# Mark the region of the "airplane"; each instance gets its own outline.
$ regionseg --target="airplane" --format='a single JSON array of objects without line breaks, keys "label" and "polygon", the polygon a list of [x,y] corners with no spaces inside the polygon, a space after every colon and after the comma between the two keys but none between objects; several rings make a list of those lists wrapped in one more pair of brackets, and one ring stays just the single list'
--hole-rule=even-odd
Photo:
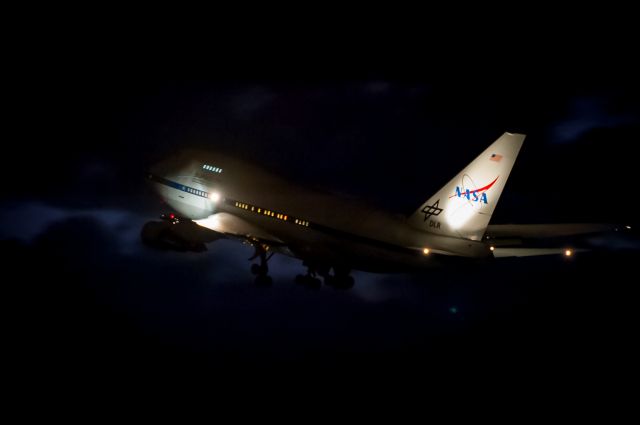
[{"label": "airplane", "polygon": [[275,252],[300,259],[308,271],[295,278],[296,283],[318,288],[324,283],[335,288],[349,289],[355,284],[350,271],[387,272],[409,271],[472,260],[489,260],[502,257],[547,255],[554,254],[570,256],[579,251],[563,246],[543,246],[544,241],[563,242],[572,237],[616,230],[610,224],[566,224],[500,225],[489,223],[526,135],[505,132],[452,179],[406,218],[364,206],[354,201],[302,187],[255,166],[219,153],[187,150],[150,168],[147,177],[159,195],[174,212],[162,214],[161,220],[145,223],[141,233],[142,241],[150,246],[181,251],[205,251],[207,243],[223,238],[235,239],[252,245],[255,251],[249,261],[258,260],[251,267],[257,285],[272,285],[272,280],[268,273],[268,261]]}]

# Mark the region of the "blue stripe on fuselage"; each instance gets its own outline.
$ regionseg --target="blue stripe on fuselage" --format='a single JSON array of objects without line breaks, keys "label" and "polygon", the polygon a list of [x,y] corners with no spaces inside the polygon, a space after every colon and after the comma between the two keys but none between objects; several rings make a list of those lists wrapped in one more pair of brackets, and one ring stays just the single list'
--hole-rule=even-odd
[{"label": "blue stripe on fuselage", "polygon": [[150,174],[148,176],[150,180],[187,193],[197,196],[205,198],[209,198],[209,193],[201,190],[172,181],[162,177]]}]

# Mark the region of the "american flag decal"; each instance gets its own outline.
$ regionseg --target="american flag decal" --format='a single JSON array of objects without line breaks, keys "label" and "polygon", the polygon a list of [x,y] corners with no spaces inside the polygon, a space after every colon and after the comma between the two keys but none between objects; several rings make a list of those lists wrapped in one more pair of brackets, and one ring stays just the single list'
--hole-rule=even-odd
[{"label": "american flag decal", "polygon": [[495,154],[493,154],[491,155],[490,160],[493,161],[498,162],[503,158],[502,155],[493,153]]}]

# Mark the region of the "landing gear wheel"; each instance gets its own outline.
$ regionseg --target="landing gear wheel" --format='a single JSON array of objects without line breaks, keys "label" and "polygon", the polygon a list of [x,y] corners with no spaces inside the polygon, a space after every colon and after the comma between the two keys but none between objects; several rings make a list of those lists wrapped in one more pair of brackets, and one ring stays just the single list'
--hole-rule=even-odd
[{"label": "landing gear wheel", "polygon": [[322,283],[320,279],[313,277],[309,277],[308,281],[307,286],[312,289],[320,289],[322,285]]},{"label": "landing gear wheel", "polygon": [[299,285],[307,287],[313,289],[320,289],[322,285],[321,280],[315,277],[310,274],[306,275],[297,275],[295,279],[295,283]]},{"label": "landing gear wheel", "polygon": [[345,267],[334,267],[334,273],[333,277],[329,280],[329,284],[336,289],[346,290],[350,289],[354,286],[355,280],[350,274],[350,269]]},{"label": "landing gear wheel", "polygon": [[335,289],[338,289],[345,290],[353,288],[355,281],[353,277],[351,276],[343,276],[339,278],[335,277],[333,279],[333,285]]},{"label": "landing gear wheel", "polygon": [[330,275],[326,275],[324,278],[324,284],[327,286],[334,286],[335,284],[335,280],[334,276]]},{"label": "landing gear wheel", "polygon": [[273,282],[272,278],[270,276],[266,275],[258,275],[255,280],[255,282],[256,286],[263,287],[268,287],[272,286]]},{"label": "landing gear wheel", "polygon": [[251,267],[251,273],[255,275],[266,275],[268,272],[268,266],[265,264],[252,264]]}]

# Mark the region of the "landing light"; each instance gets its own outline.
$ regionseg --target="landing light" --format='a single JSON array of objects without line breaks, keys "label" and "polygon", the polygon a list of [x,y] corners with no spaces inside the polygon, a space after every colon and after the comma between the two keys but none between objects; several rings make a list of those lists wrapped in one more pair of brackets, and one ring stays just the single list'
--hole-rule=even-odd
[{"label": "landing light", "polygon": [[209,196],[210,200],[215,203],[216,201],[217,203],[220,199],[220,194],[216,192],[213,192],[209,194]]},{"label": "landing light", "polygon": [[490,248],[490,251],[494,251],[495,249],[495,247],[494,246],[490,246],[489,250]]},{"label": "landing light", "polygon": [[564,255],[567,257],[573,256],[571,255],[573,254],[572,250],[568,249],[564,251]]},{"label": "landing light", "polygon": [[431,252],[430,251],[428,248],[424,248],[423,250],[423,254],[426,255],[427,255]]}]

